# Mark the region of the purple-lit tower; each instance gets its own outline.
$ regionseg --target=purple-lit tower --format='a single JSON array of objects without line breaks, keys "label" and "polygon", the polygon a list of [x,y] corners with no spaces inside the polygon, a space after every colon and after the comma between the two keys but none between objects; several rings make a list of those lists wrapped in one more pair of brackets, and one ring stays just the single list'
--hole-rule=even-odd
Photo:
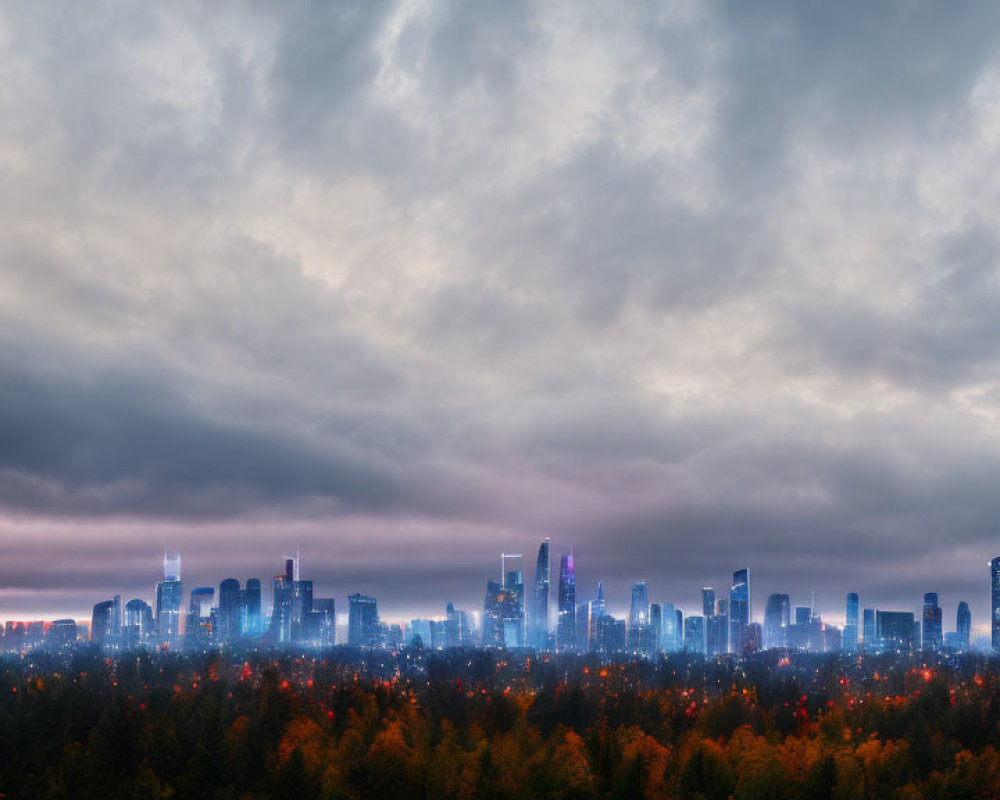
[{"label": "purple-lit tower", "polygon": [[568,554],[562,555],[560,563],[560,574],[558,596],[557,646],[560,651],[568,651],[574,649],[576,637],[576,608],[575,565],[574,556],[572,550]]}]

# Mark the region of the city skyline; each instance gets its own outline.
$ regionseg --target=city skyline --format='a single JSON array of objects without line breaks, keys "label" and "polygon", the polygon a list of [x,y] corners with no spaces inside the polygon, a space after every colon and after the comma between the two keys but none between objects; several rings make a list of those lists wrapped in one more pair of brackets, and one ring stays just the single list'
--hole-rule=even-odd
[{"label": "city skyline", "polygon": [[[937,647],[944,643],[945,633],[953,634],[963,624],[955,621],[963,614],[977,621],[969,629],[973,642],[992,640],[994,650],[1000,645],[1000,633],[991,632],[990,616],[1000,618],[1000,556],[990,561],[987,590],[990,596],[985,616],[977,620],[967,599],[958,600],[950,606],[940,600],[939,592],[922,592],[922,601],[890,607],[862,593],[851,591],[844,593],[839,610],[834,603],[829,609],[817,602],[814,595],[804,599],[789,593],[776,593],[752,580],[753,568],[739,568],[733,572],[731,588],[723,582],[699,586],[697,598],[663,597],[670,591],[650,586],[645,579],[637,578],[629,587],[629,598],[620,604],[607,602],[604,581],[599,580],[589,592],[574,585],[571,604],[575,618],[565,630],[565,640],[560,639],[560,605],[543,596],[548,612],[542,634],[537,629],[538,581],[544,573],[559,588],[569,559],[569,574],[576,576],[576,560],[572,548],[561,554],[554,568],[550,562],[551,539],[547,537],[540,544],[539,555],[532,574],[525,573],[523,554],[501,553],[500,581],[487,580],[487,600],[490,593],[489,586],[506,589],[511,579],[519,581],[517,603],[520,627],[516,636],[517,646],[544,649],[577,646],[579,631],[576,617],[583,607],[599,602],[600,614],[620,619],[630,632],[637,621],[637,608],[663,605],[676,610],[685,618],[703,619],[700,635],[704,640],[707,654],[740,651],[744,645],[741,632],[749,623],[759,625],[761,640],[758,646],[774,647],[775,641],[771,626],[783,613],[784,624],[794,623],[796,614],[808,608],[811,618],[835,627],[841,635],[849,633],[853,606],[854,629],[860,642],[867,635],[860,621],[860,608],[879,613],[909,610],[913,620],[926,626],[928,602],[937,609]],[[240,582],[256,583],[258,623],[247,630],[256,630],[255,636],[267,635],[269,625],[289,625],[287,615],[281,623],[274,610],[284,601],[278,600],[279,580],[282,574],[287,585],[300,580],[300,552],[281,557],[282,571],[274,579],[273,591],[261,591],[262,584],[271,585],[271,578],[260,575],[220,578],[208,582],[181,576],[182,555],[165,548],[162,558],[162,575],[151,591],[138,592],[128,604],[141,602],[148,612],[155,610],[154,625],[159,630],[162,602],[161,587],[175,580],[179,590],[175,603],[180,617],[186,618],[189,594],[191,610],[195,607],[195,594],[206,592],[208,605],[202,609],[202,620],[218,612],[224,639],[228,628],[225,596],[227,583],[234,585],[232,591],[240,591]],[[382,607],[375,615],[383,624],[401,624],[405,633],[413,620],[446,620],[452,608],[458,608],[472,619],[477,645],[487,645],[487,638],[501,644],[505,635],[498,629],[495,636],[481,636],[486,610],[473,603],[465,605],[453,599],[425,599],[402,610]],[[374,603],[379,600],[376,594],[359,590],[332,591],[311,573],[307,581],[310,609],[315,586],[334,599],[316,601],[335,603],[338,596],[344,604],[331,620],[338,643],[344,643],[348,635],[348,600],[352,597],[366,597]],[[61,613],[38,617],[0,616],[0,633],[4,622],[28,623],[38,619],[48,624],[55,620],[73,619],[86,625],[99,604],[112,613],[112,601],[99,601],[88,614],[77,615]],[[742,622],[738,620],[740,602],[737,598],[750,594],[749,618]],[[714,635],[710,614],[714,614],[717,605],[725,631]],[[114,589],[120,620],[123,607],[132,595]],[[190,618],[169,623],[170,629],[184,630],[193,623]],[[784,598],[784,611],[774,610],[772,619],[772,606],[776,598]],[[176,646],[181,642],[180,633],[166,637]],[[515,572],[507,572],[509,559],[517,559]],[[291,640],[290,633],[278,634],[277,643]],[[712,644],[714,636],[721,636],[721,643]],[[1000,623],[992,627],[1000,632]],[[637,646],[629,639],[629,648]],[[529,593],[527,586],[537,587]],[[753,597],[761,598],[754,604]]]}]

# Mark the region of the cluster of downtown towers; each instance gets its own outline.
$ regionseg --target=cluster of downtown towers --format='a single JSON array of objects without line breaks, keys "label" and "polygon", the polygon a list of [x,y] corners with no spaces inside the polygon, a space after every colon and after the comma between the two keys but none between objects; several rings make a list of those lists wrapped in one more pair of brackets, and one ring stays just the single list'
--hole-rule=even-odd
[{"label": "cluster of downtown towers", "polygon": [[[659,653],[684,652],[716,656],[728,653],[742,655],[764,648],[816,651],[910,652],[916,649],[964,651],[970,648],[971,615],[968,602],[958,603],[955,630],[943,633],[943,614],[936,593],[925,593],[922,613],[866,608],[861,612],[858,593],[846,594],[846,625],[841,629],[824,622],[811,606],[792,607],[788,594],[773,593],[767,597],[763,626],[751,619],[751,589],[749,569],[736,569],[727,597],[717,597],[714,588],[702,587],[702,614],[685,616],[671,603],[651,603],[645,580],[632,586],[628,619],[618,619],[606,612],[603,583],[597,584],[595,600],[577,604],[575,557],[572,550],[560,557],[556,603],[550,616],[550,543],[547,538],[539,547],[531,606],[527,606],[521,555],[502,555],[500,580],[487,582],[480,629],[475,626],[473,616],[447,603],[445,619],[414,619],[408,626],[384,624],[379,618],[376,598],[360,594],[348,597],[348,646],[371,649],[393,649],[414,645],[436,649],[455,647],[522,648],[560,652],[595,652],[605,656],[656,657]],[[9,623],[3,633],[4,650],[17,649],[45,643],[67,644],[84,639],[109,647],[160,646],[204,646],[235,642],[259,642],[272,645],[332,646],[336,643],[335,599],[313,597],[313,581],[300,579],[298,556],[284,559],[284,571],[272,579],[270,613],[264,614],[260,579],[226,579],[215,587],[193,587],[185,612],[179,556],[164,556],[164,579],[156,585],[155,609],[138,597],[123,604],[121,596],[95,604],[89,632],[68,618],[50,623]],[[1000,559],[990,562],[992,647],[1000,650]]]}]

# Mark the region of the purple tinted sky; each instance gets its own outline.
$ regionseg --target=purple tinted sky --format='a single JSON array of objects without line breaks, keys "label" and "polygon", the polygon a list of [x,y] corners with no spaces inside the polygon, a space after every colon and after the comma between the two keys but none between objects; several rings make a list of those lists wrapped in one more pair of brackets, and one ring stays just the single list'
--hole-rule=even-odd
[{"label": "purple tinted sky", "polygon": [[364,3],[8,4],[0,19],[0,617],[81,615],[114,591],[150,598],[164,546],[181,550],[191,583],[270,575],[296,546],[320,594],[377,593],[386,617],[438,612],[448,600],[476,609],[503,550],[533,555],[542,536],[577,550],[581,600],[604,577],[612,609],[624,609],[632,580],[647,578],[652,597],[696,610],[702,583],[723,589],[735,567],[752,567],[756,614],[771,590],[840,616],[845,591],[859,590],[863,604],[917,609],[923,590],[940,591],[948,629],[961,598],[985,621],[988,558],[1000,552],[1000,279],[1000,170],[1000,5],[970,4],[959,15],[943,4],[683,3],[645,9],[589,3]]}]

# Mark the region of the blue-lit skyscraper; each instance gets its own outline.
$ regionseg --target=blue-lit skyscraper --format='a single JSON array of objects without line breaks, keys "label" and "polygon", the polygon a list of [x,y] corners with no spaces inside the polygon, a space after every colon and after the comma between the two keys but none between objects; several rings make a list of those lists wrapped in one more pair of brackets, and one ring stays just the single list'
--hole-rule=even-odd
[{"label": "blue-lit skyscraper", "polygon": [[846,609],[845,626],[843,634],[843,649],[848,652],[856,652],[858,648],[859,622],[859,594],[852,592],[847,594],[846,601]]},{"label": "blue-lit skyscraper", "polygon": [[730,596],[729,610],[730,626],[730,651],[741,656],[744,650],[746,628],[750,621],[751,597],[750,593],[749,570],[745,568],[734,572]]},{"label": "blue-lit skyscraper", "polygon": [[245,589],[246,597],[246,635],[251,638],[258,638],[262,633],[262,592],[260,579],[251,578],[246,581]]},{"label": "blue-lit skyscraper", "polygon": [[124,607],[125,615],[122,636],[123,645],[133,647],[145,643],[153,635],[153,612],[151,606],[140,598],[134,598],[126,603]]},{"label": "blue-lit skyscraper", "polygon": [[216,640],[220,642],[229,642],[243,638],[246,621],[246,592],[241,588],[238,580],[230,578],[222,581],[219,588],[218,627],[216,634]]},{"label": "blue-lit skyscraper", "polygon": [[156,593],[156,623],[160,643],[175,647],[179,644],[181,629],[182,586],[181,577],[181,559],[179,555],[171,556],[164,552],[164,580],[157,584]]},{"label": "blue-lit skyscraper", "polygon": [[357,648],[373,648],[379,646],[381,626],[377,610],[377,603],[374,597],[365,596],[359,593],[348,596],[349,609],[348,638],[349,646]]},{"label": "blue-lit skyscraper", "polygon": [[873,652],[879,650],[879,644],[877,639],[876,620],[876,613],[875,609],[867,608],[863,610],[863,622],[862,641],[866,651]]},{"label": "blue-lit skyscraper", "polygon": [[549,645],[549,625],[548,620],[550,577],[550,542],[547,537],[540,545],[536,562],[532,612],[531,641],[534,646],[540,649],[546,649]]},{"label": "blue-lit skyscraper", "polygon": [[599,580],[598,585],[596,599],[590,602],[590,615],[589,613],[590,625],[589,648],[592,651],[597,650],[599,645],[598,641],[602,624],[602,620],[605,615],[605,600],[603,582]]},{"label": "blue-lit skyscraper", "polygon": [[630,610],[628,619],[627,646],[628,650],[634,654],[642,653],[648,644],[649,608],[648,588],[645,581],[640,581],[632,586],[630,605]]},{"label": "blue-lit skyscraper", "polygon": [[768,596],[765,611],[763,631],[763,647],[770,649],[785,647],[788,643],[786,636],[790,621],[790,599],[788,594],[780,593],[773,593]]},{"label": "blue-lit skyscraper", "polygon": [[704,616],[688,616],[684,621],[684,650],[689,653],[695,653],[704,655],[706,643],[705,620]]},{"label": "blue-lit skyscraper", "polygon": [[922,648],[926,650],[940,650],[943,643],[942,620],[942,610],[938,603],[938,594],[933,592],[924,593],[924,600],[922,618],[922,630],[921,637]]},{"label": "blue-lit skyscraper", "polygon": [[272,581],[272,597],[273,605],[269,633],[269,638],[276,643],[289,643],[292,638],[292,628],[293,606],[295,598],[296,561],[293,557],[285,558],[285,567],[284,574],[275,576]]},{"label": "blue-lit skyscraper", "polygon": [[967,602],[961,601],[958,605],[956,621],[956,630],[959,646],[964,651],[968,651],[970,646],[971,630],[972,625],[970,608]]},{"label": "blue-lit skyscraper", "polygon": [[654,603],[650,605],[649,626],[651,634],[651,654],[655,654],[662,651],[662,623],[663,617],[661,604]]},{"label": "blue-lit skyscraper", "polygon": [[675,608],[672,603],[662,603],[662,623],[660,637],[660,650],[670,653],[678,651],[680,647],[679,641],[681,637],[681,633],[678,629],[677,616]]},{"label": "blue-lit skyscraper", "polygon": [[560,575],[558,593],[557,646],[560,651],[568,651],[574,648],[576,633],[576,623],[575,619],[576,605],[575,567],[574,555],[572,551],[562,556],[560,562]]},{"label": "blue-lit skyscraper", "polygon": [[991,576],[991,645],[994,650],[1000,650],[1000,556],[992,559],[990,566]]},{"label": "blue-lit skyscraper", "polygon": [[111,633],[113,601],[110,600],[97,603],[93,606],[92,615],[90,637],[91,641],[96,644],[104,644],[108,643]]},{"label": "blue-lit skyscraper", "polygon": [[885,652],[890,652],[902,655],[908,654],[912,651],[914,643],[915,620],[913,612],[902,612],[878,610],[876,614],[876,626],[878,639]]},{"label": "blue-lit skyscraper", "polygon": [[701,591],[702,595],[703,612],[703,616],[707,617],[715,615],[716,611],[715,598],[715,592],[714,588],[708,587],[702,587]]}]

